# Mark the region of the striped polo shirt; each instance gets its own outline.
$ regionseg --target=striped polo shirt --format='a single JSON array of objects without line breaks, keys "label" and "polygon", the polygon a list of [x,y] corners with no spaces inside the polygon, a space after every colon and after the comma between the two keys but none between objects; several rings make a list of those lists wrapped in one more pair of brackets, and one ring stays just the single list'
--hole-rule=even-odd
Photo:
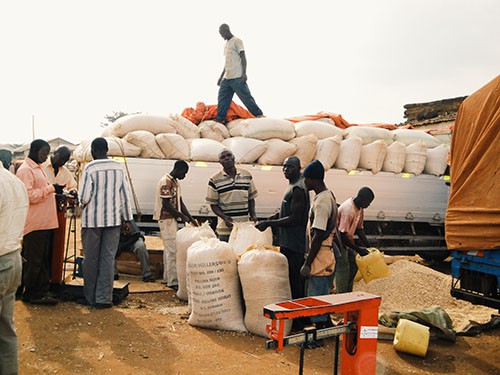
[{"label": "striped polo shirt", "polygon": [[[234,221],[248,221],[249,209],[248,201],[257,197],[257,191],[253,182],[252,175],[244,169],[236,168],[236,175],[234,179],[228,175],[222,170],[211,177],[208,184],[206,200],[210,205],[218,205],[225,214],[233,218]],[[219,235],[225,235],[231,233],[221,218],[218,219],[217,231]]]},{"label": "striped polo shirt", "polygon": [[81,185],[79,193],[81,203],[84,207],[82,212],[81,221],[83,228],[95,228],[120,226],[123,220],[125,221],[133,219],[131,204],[131,196],[129,183],[123,166],[119,163],[111,159],[99,159],[91,162],[87,165],[83,173]]}]

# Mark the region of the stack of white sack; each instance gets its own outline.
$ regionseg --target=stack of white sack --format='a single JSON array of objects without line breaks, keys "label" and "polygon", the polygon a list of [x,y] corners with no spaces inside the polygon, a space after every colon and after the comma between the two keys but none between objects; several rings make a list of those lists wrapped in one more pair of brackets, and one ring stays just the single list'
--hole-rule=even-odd
[{"label": "stack of white sack", "polygon": [[[335,168],[350,171],[358,169],[366,169],[376,173],[380,171],[399,173],[427,174],[440,175],[446,170],[445,161],[443,144],[439,139],[421,131],[406,129],[389,130],[371,126],[351,126],[346,129],[340,129],[330,121],[302,121],[295,123],[284,119],[268,118],[236,119],[224,125],[212,120],[203,121],[198,126],[179,115],[158,115],[136,114],[121,117],[104,130],[103,134],[110,144],[109,156],[121,156],[174,159],[192,161],[217,162],[220,151],[228,147],[235,155],[237,164],[281,165],[287,157],[296,156],[300,159],[302,168],[315,159],[320,160],[326,169]],[[75,159],[80,162],[91,161],[89,141],[79,145],[75,151]]]}]

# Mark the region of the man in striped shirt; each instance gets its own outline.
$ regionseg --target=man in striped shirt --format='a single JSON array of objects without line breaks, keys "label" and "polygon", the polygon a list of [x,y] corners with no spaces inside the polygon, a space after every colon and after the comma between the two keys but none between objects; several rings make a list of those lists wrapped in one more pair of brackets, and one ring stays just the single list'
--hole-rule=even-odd
[{"label": "man in striped shirt", "polygon": [[218,216],[217,234],[220,240],[227,242],[234,222],[239,222],[251,220],[256,221],[255,206],[255,200],[257,192],[250,172],[240,168],[236,168],[234,155],[229,149],[223,149],[219,154],[219,162],[224,168],[210,178],[208,185],[206,200],[211,206],[212,211]]},{"label": "man in striped shirt", "polygon": [[129,183],[122,165],[115,161],[107,158],[108,147],[107,142],[104,138],[95,138],[91,145],[91,152],[94,160],[88,164],[83,172],[80,193],[80,199],[83,209],[81,218],[82,228],[82,242],[84,254],[83,270],[84,282],[84,293],[86,301],[81,301],[97,308],[107,308],[112,307],[113,284],[114,274],[114,261],[119,242],[121,221],[129,221],[133,219],[131,207],[131,196]]}]

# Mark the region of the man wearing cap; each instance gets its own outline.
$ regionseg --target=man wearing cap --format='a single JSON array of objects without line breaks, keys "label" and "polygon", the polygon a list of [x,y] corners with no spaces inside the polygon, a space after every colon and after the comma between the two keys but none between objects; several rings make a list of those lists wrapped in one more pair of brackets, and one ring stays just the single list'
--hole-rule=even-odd
[{"label": "man wearing cap", "polygon": [[[326,186],[324,182],[324,168],[320,161],[316,160],[306,166],[303,173],[306,189],[315,191],[315,196],[310,210],[309,239],[308,253],[300,272],[303,277],[308,279],[306,290],[308,296],[313,296],[330,294],[330,291],[333,280],[335,267],[335,260],[333,247],[334,243],[333,238],[335,234],[337,221],[337,207],[335,198],[333,194]],[[311,322],[315,324],[318,329],[327,327],[331,325],[331,321],[328,314],[319,316],[311,317]]]},{"label": "man wearing cap", "polygon": [[227,242],[234,222],[241,222],[251,220],[256,222],[255,203],[257,192],[250,172],[240,168],[236,168],[234,154],[228,149],[222,149],[219,154],[219,162],[223,168],[221,171],[215,174],[209,179],[206,200],[210,205],[213,212],[218,216],[217,233],[220,240]]},{"label": "man wearing cap", "polygon": [[[341,256],[338,260],[335,279],[336,283],[336,293],[343,293],[352,292],[354,279],[358,268],[355,261],[356,253],[362,256],[369,254],[366,247],[371,247],[363,228],[364,210],[370,205],[374,198],[374,193],[369,187],[362,187],[358,192],[356,197],[348,199],[341,204],[338,210],[338,229],[342,241]],[[354,234],[358,235],[359,240],[364,246],[358,246],[354,240]]]}]

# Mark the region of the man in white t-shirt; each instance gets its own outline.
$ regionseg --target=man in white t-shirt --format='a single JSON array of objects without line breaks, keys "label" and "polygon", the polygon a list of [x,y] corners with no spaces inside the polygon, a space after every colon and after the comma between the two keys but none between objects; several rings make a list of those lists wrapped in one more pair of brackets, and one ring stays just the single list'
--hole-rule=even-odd
[{"label": "man in white t-shirt", "polygon": [[[336,275],[336,293],[343,293],[352,292],[354,278],[358,269],[355,260],[356,252],[362,256],[368,254],[367,248],[370,244],[363,229],[364,209],[370,205],[374,198],[374,193],[369,187],[362,187],[358,192],[356,197],[348,199],[341,204],[338,210],[338,229],[342,242],[341,256],[337,262]],[[359,240],[363,246],[359,246],[355,243],[354,234],[358,236]]]},{"label": "man in white t-shirt", "polygon": [[224,124],[226,123],[226,115],[235,92],[252,115],[256,117],[261,117],[263,113],[256,103],[251,93],[247,84],[247,76],[246,72],[247,62],[244,48],[242,40],[234,36],[231,32],[228,24],[222,24],[219,28],[219,33],[226,41],[224,53],[225,57],[225,63],[223,71],[219,78],[217,83],[219,87],[218,97],[217,118],[214,120]]}]

